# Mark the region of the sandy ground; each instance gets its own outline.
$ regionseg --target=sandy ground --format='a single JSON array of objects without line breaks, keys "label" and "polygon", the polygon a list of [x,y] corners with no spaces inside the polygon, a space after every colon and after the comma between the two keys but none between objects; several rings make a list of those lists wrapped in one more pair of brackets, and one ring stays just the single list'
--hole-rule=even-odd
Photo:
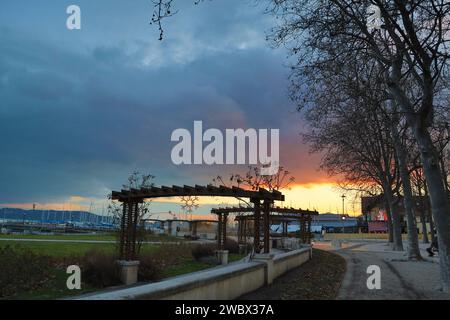
[{"label": "sandy ground", "polygon": [[[347,263],[347,271],[342,284],[337,299],[353,300],[356,299],[365,300],[434,299],[441,299],[450,300],[450,294],[446,294],[440,291],[440,275],[438,257],[429,258],[425,250],[429,246],[425,244],[421,244],[421,251],[425,261],[418,262],[412,261],[407,261],[405,252],[392,251],[385,241],[369,242],[348,242],[344,243],[341,249],[334,249],[329,242],[316,242],[314,245],[315,248],[334,251],[344,257]],[[375,289],[371,290],[367,288],[367,279],[371,275],[367,273],[367,267],[371,265],[376,265],[380,267],[381,273],[381,289]]]}]

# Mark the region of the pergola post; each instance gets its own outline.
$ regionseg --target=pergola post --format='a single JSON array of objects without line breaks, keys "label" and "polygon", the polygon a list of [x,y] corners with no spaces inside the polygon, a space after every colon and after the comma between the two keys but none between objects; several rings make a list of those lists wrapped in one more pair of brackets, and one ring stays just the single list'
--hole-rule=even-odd
[{"label": "pergola post", "polygon": [[311,226],[312,218],[310,213],[308,213],[307,218],[306,230],[307,234],[307,243],[310,244],[311,244]]},{"label": "pergola post", "polygon": [[226,229],[228,213],[224,212],[217,212],[218,218],[218,224],[217,241],[218,245],[217,256],[218,259],[220,264],[224,265],[228,264],[228,250],[225,250],[226,236]]},{"label": "pergola post", "polygon": [[254,204],[254,249],[255,253],[260,253],[260,216],[261,210],[260,205],[260,200],[258,199],[253,199],[252,201]]},{"label": "pergola post", "polygon": [[306,243],[306,223],[304,214],[301,214],[300,225],[301,223],[300,230],[300,235],[302,242],[302,243]]},{"label": "pergola post", "polygon": [[226,241],[227,237],[227,227],[228,217],[228,213],[224,213],[223,218],[223,247],[225,248]]},{"label": "pergola post", "polygon": [[195,237],[197,236],[197,222],[192,222],[192,236]]},{"label": "pergola post", "polygon": [[174,222],[169,220],[168,223],[168,235],[171,236],[172,234],[172,223]]},{"label": "pergola post", "polygon": [[263,208],[264,214],[263,212],[264,234],[264,253],[269,253],[270,251],[270,207],[271,203],[269,200],[265,199],[263,203]]},{"label": "pergola post", "polygon": [[287,237],[288,233],[288,222],[286,221],[282,221],[282,230],[283,228],[282,233],[283,237]]},{"label": "pergola post", "polygon": [[125,246],[127,234],[126,221],[127,220],[128,208],[129,203],[127,202],[123,202],[122,205],[121,229],[120,233],[119,254],[120,259],[124,259],[125,257]]},{"label": "pergola post", "polygon": [[120,242],[120,246],[119,250],[120,256],[119,264],[121,268],[121,279],[124,284],[129,285],[137,282],[138,276],[138,267],[139,263],[136,259],[136,237],[137,225],[139,214],[139,201],[124,201],[122,205],[123,207],[121,225]]},{"label": "pergola post", "polygon": [[127,201],[123,203],[123,208],[121,225],[120,244],[120,259],[128,261],[133,261],[136,257],[136,241],[137,225],[139,214],[139,202],[135,201]]},{"label": "pergola post", "polygon": [[128,261],[129,260],[135,260],[136,258],[136,247],[137,241],[136,237],[137,231],[137,226],[139,214],[139,207],[138,202],[134,202],[133,205],[134,207],[132,213],[131,211],[132,216],[131,223],[131,232],[130,253]]},{"label": "pergola post", "polygon": [[244,242],[245,246],[247,244],[248,228],[248,221],[246,217],[243,221],[243,232]]},{"label": "pergola post", "polygon": [[241,244],[242,242],[242,227],[241,220],[238,220],[238,228],[237,232],[238,240],[238,244]]},{"label": "pergola post", "polygon": [[222,214],[221,212],[217,214],[218,216],[218,225],[217,238],[218,250],[222,250],[222,222],[223,224],[222,218]]}]

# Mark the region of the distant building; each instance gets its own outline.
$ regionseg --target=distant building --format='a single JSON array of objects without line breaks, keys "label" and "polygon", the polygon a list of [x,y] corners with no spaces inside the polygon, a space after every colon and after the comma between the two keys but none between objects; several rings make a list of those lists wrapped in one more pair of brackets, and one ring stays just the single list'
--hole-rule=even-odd
[{"label": "distant building", "polygon": [[[383,195],[371,197],[361,197],[361,203],[362,213],[369,232],[378,233],[384,233],[388,232],[388,228],[387,224],[388,218],[385,201]],[[430,207],[428,199],[425,197],[413,196],[418,233],[422,233],[422,218],[426,224],[429,233],[430,228],[429,221],[430,223]],[[402,232],[406,232],[406,224],[405,211],[402,197],[396,197],[394,199],[397,211],[400,215],[402,226]]]},{"label": "distant building", "polygon": [[349,233],[354,233],[359,231],[358,224],[358,218],[339,214],[326,213],[324,214],[320,214],[316,216],[313,216],[311,226],[311,231],[318,233],[324,230],[330,233],[342,232]]}]

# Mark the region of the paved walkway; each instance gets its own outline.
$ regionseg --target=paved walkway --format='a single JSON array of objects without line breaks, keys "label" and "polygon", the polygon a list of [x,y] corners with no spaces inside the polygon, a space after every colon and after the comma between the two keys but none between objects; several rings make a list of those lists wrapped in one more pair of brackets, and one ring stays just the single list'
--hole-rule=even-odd
[{"label": "paved walkway", "polygon": [[[344,243],[342,249],[332,249],[330,242],[319,242],[315,243],[314,247],[320,249],[334,251],[344,257],[347,263],[347,271],[338,295],[337,299],[353,300],[358,299],[363,300],[384,299],[382,300],[417,299],[450,299],[450,294],[445,294],[440,291],[440,275],[438,257],[429,258],[425,250],[428,245],[421,244],[421,248],[422,256],[427,260],[420,262],[407,261],[405,252],[392,251],[385,241],[379,242],[369,241],[371,242],[350,242]],[[370,275],[367,272],[367,267],[371,265],[376,265],[380,267],[381,273],[381,290],[369,290],[367,287],[367,280]]]}]

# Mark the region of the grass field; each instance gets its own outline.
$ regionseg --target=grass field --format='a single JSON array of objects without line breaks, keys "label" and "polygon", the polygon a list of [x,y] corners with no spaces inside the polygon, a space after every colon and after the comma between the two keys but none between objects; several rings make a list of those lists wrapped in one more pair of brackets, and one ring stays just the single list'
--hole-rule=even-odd
[{"label": "grass field", "polygon": [[[117,237],[113,234],[107,233],[99,233],[97,234],[63,234],[45,235],[23,234],[10,234],[8,235],[4,234],[0,234],[0,239],[26,239],[49,240],[66,240],[105,241],[115,241]],[[186,239],[171,236],[163,235],[148,235],[148,241],[161,241],[163,242],[168,241],[183,241]]]},{"label": "grass field", "polygon": [[[4,246],[9,245],[22,248],[28,249],[38,254],[47,255],[53,257],[61,258],[66,257],[71,257],[82,256],[88,251],[95,249],[106,252],[111,253],[115,250],[115,243],[72,243],[50,242],[21,241],[13,241],[0,241],[0,246]],[[146,251],[149,250],[153,250],[158,247],[158,245],[150,244],[143,244],[142,250]]]},{"label": "grass field", "polygon": [[104,241],[113,241],[117,238],[112,234],[64,234],[44,235],[22,234],[0,234],[0,238],[16,239],[37,239],[42,240],[40,239],[57,240],[83,240]]}]

